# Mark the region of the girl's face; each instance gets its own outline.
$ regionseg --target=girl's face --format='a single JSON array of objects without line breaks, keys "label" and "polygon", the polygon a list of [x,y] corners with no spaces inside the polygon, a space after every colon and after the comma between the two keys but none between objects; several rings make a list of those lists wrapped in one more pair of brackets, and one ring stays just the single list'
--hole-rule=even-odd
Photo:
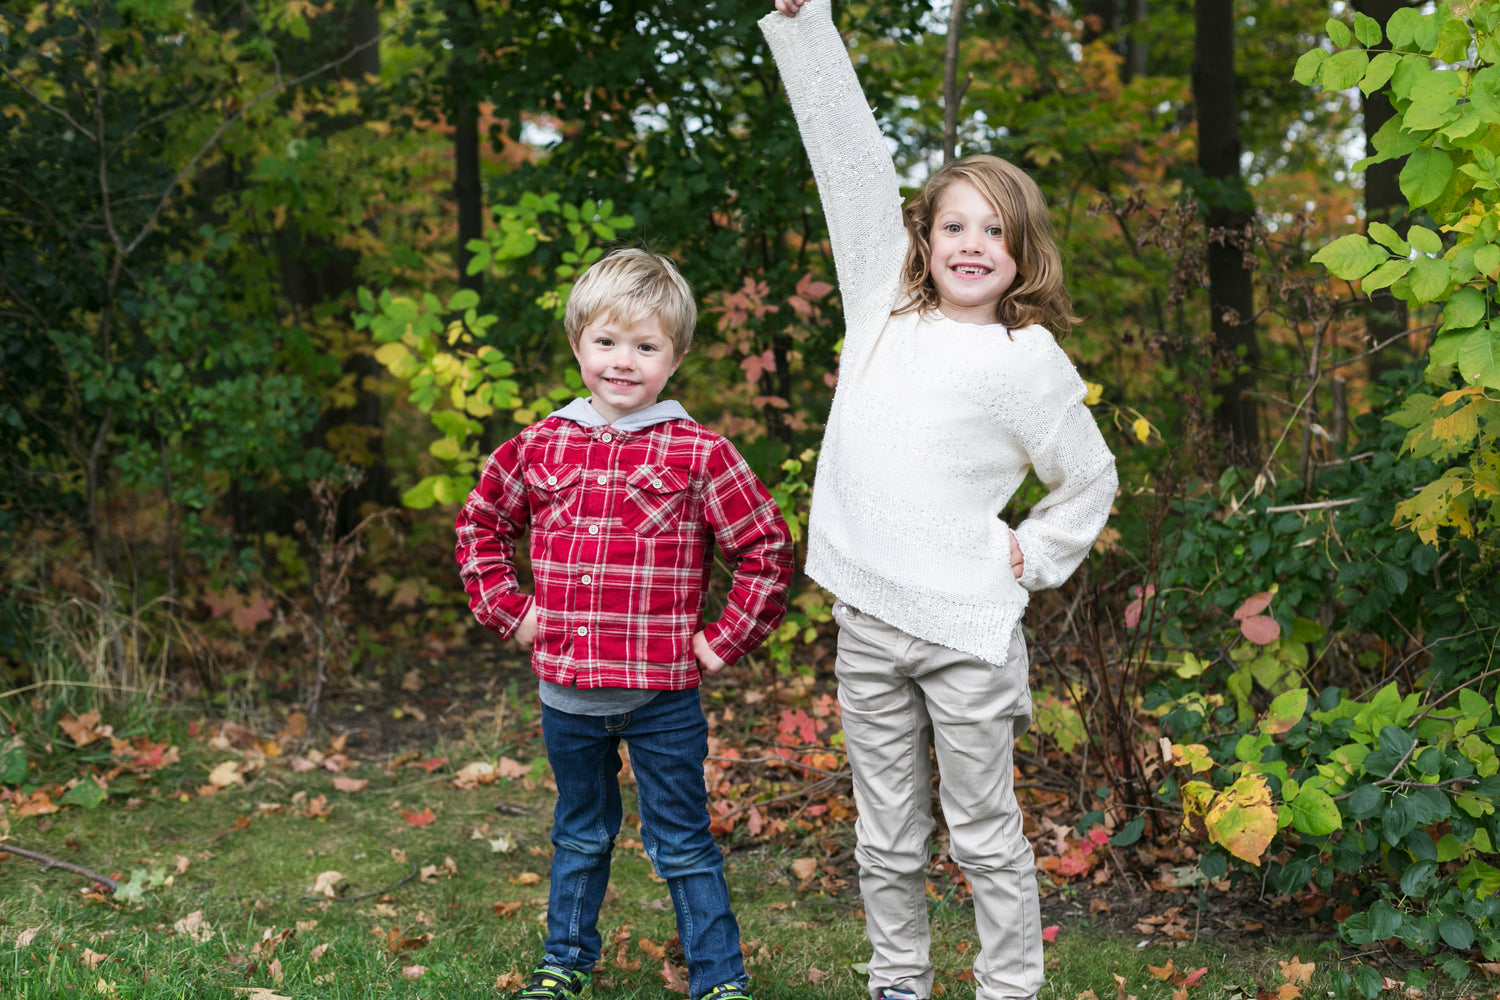
[{"label": "girl's face", "polygon": [[1017,265],[1006,248],[1001,218],[994,207],[970,181],[959,179],[948,185],[939,198],[929,234],[931,251],[930,272],[938,294],[938,308],[946,317],[960,322],[983,325],[996,323],[998,303],[1017,277]]}]

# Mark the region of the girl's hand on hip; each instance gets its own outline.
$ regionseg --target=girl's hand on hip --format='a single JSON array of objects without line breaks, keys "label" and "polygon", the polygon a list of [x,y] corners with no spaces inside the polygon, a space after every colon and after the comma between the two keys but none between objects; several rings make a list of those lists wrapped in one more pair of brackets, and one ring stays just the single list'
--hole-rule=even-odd
[{"label": "girl's hand on hip", "polygon": [[1019,545],[1018,540],[1014,532],[1008,529],[1010,538],[1011,568],[1017,581],[1022,577],[1024,570],[1024,555]]},{"label": "girl's hand on hip", "polygon": [[795,17],[798,12],[804,4],[805,0],[775,0],[774,9],[788,17]]},{"label": "girl's hand on hip", "polygon": [[519,647],[524,650],[529,650],[533,648],[537,632],[537,618],[536,605],[534,601],[514,633],[513,637]]},{"label": "girl's hand on hip", "polygon": [[707,642],[704,631],[699,631],[693,635],[691,642],[692,650],[701,669],[707,673],[716,673],[727,665],[712,649]]}]

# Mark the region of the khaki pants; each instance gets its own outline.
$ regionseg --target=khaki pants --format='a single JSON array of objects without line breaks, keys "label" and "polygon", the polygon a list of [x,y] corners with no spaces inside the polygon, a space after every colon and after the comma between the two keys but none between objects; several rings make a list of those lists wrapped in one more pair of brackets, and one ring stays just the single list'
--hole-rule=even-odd
[{"label": "khaki pants", "polygon": [[832,612],[840,627],[836,669],[845,738],[858,810],[856,851],[870,943],[869,986],[872,998],[887,985],[930,997],[934,980],[924,876],[933,828],[928,744],[935,747],[939,770],[941,804],[950,834],[950,853],[972,886],[980,949],[975,961],[976,1000],[1024,1000],[1035,996],[1043,980],[1041,927],[1034,861],[1013,787],[1013,740],[1030,726],[1031,709],[1025,644],[1018,624],[1006,665],[996,665],[910,635],[837,601]]}]

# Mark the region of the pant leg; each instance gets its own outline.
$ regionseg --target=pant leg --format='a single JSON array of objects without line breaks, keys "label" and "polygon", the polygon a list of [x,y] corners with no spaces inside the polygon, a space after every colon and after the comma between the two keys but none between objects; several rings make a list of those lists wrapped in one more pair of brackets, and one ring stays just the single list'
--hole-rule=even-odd
[{"label": "pant leg", "polygon": [[1028,726],[1031,714],[1025,645],[1018,626],[1006,665],[995,665],[929,643],[924,671],[918,676],[932,718],[944,817],[949,829],[951,854],[972,886],[980,948],[975,962],[976,1000],[1026,1000],[1035,996],[1044,978],[1038,891],[1032,848],[1023,831],[1021,811],[1015,795],[1013,739]]},{"label": "pant leg", "polygon": [[630,747],[632,768],[637,784],[643,843],[659,875],[667,881],[688,966],[689,996],[694,1000],[718,984],[747,982],[740,944],[740,932],[730,904],[721,851],[711,835],[703,764],[707,754],[707,725],[696,689],[663,693],[642,708],[631,712],[622,733]]},{"label": "pant leg", "polygon": [[550,878],[545,961],[563,968],[590,972],[600,957],[602,942],[598,927],[598,916],[608,884],[612,848],[623,817],[618,778],[622,765],[618,750],[619,736],[610,731],[609,723],[620,724],[622,716],[585,716],[559,711],[542,704],[543,738],[558,790],[551,836],[554,849]]},{"label": "pant leg", "polygon": [[929,842],[934,826],[931,810],[931,775],[928,749],[932,728],[920,689],[897,670],[914,639],[891,626],[835,602],[835,616],[840,626],[836,672],[846,749],[851,767],[856,808],[856,856],[871,948],[868,985],[872,998],[886,985],[911,991],[922,997],[931,996],[934,972],[930,957],[930,933],[924,874],[929,860]]}]

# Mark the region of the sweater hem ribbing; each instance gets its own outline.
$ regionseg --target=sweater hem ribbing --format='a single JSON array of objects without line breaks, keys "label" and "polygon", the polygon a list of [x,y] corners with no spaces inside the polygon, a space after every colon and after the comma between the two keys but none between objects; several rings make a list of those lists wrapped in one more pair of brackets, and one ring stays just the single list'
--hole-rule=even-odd
[{"label": "sweater hem ribbing", "polygon": [[1026,603],[999,599],[975,599],[905,586],[837,552],[819,533],[810,532],[805,574],[843,602],[914,637],[966,653],[998,666],[1007,662],[1012,633],[1024,614]]}]

